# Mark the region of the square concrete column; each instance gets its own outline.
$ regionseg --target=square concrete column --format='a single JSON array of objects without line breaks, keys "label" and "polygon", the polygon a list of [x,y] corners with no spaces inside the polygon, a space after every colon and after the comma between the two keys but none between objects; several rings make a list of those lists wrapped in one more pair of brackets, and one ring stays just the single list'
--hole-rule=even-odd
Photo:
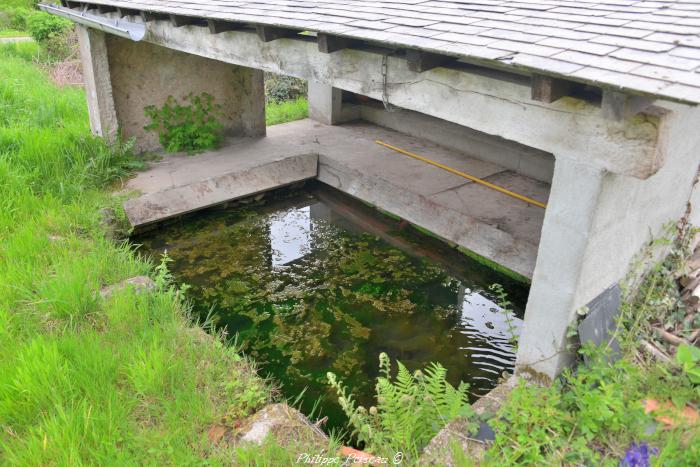
[{"label": "square concrete column", "polygon": [[84,83],[91,127],[92,131],[95,135],[104,137],[109,141],[114,141],[118,133],[118,127],[117,118],[113,96],[105,36],[104,32],[78,25],[76,27],[84,77]]},{"label": "square concrete column", "polygon": [[342,90],[325,84],[314,81],[308,81],[308,88],[309,118],[328,125],[333,125],[341,123],[342,103]]},{"label": "square concrete column", "polygon": [[600,169],[565,159],[556,159],[553,180],[543,225],[538,254],[518,348],[516,365],[520,369],[527,368],[553,379],[570,360],[571,356],[567,351],[567,327],[575,319],[577,309],[582,306],[581,281],[592,229],[599,204],[604,172]]},{"label": "square concrete column", "polygon": [[262,71],[193,55],[145,42],[135,42],[117,36],[106,35],[106,46],[113,100],[120,131],[124,139],[135,138],[137,149],[141,151],[160,149],[158,135],[143,128],[150,122],[144,113],[144,108],[150,105],[161,107],[170,95],[182,103],[184,97],[191,93],[197,95],[208,93],[214,97],[214,103],[221,106],[220,120],[227,136],[264,136],[266,131],[264,109],[264,80]]}]

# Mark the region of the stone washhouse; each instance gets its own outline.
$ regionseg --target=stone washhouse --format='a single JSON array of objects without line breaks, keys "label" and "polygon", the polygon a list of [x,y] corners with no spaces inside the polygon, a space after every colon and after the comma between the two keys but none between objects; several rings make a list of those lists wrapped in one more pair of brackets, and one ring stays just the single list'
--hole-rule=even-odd
[{"label": "stone washhouse", "polygon": [[[94,132],[108,139],[134,138],[140,150],[157,149],[157,136],[145,131],[144,106],[162,105],[166,98],[209,92],[223,108],[227,139],[221,149],[194,157],[173,156],[128,183],[142,195],[125,203],[129,218],[136,227],[313,177],[531,279],[531,287],[517,353],[517,366],[554,378],[569,361],[567,330],[582,306],[609,301],[637,253],[671,221],[677,221],[696,200],[690,220],[698,224],[696,180],[700,154],[700,0],[597,0],[593,2],[542,0],[501,1],[423,0],[340,1],[334,0],[186,0],[118,0],[62,1],[62,5],[41,5],[44,10],[77,22],[91,125]],[[263,71],[308,79],[310,119],[266,128]],[[375,139],[408,150],[546,204],[546,209],[508,196],[376,144]]]}]

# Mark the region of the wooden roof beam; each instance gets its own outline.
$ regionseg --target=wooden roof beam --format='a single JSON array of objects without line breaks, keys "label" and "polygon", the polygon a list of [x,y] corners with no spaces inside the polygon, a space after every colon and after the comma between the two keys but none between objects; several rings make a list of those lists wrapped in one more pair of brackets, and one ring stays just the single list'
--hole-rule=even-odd
[{"label": "wooden roof beam", "polygon": [[169,16],[165,14],[148,11],[141,11],[140,13],[143,21],[146,22],[154,21],[159,20],[164,20],[169,19]]},{"label": "wooden roof beam", "polygon": [[117,11],[120,17],[133,16],[137,16],[141,15],[139,10],[117,7]]},{"label": "wooden roof beam", "polygon": [[532,100],[548,103],[552,103],[561,98],[569,94],[573,85],[571,81],[555,78],[548,76],[536,74],[532,76],[531,93]]},{"label": "wooden roof beam", "polygon": [[410,71],[421,73],[428,70],[445,65],[452,62],[456,61],[456,58],[443,55],[435,54],[407,48],[406,53],[407,66]]},{"label": "wooden roof beam", "polygon": [[237,23],[225,21],[215,20],[210,19],[206,21],[211,34],[218,34],[223,32],[240,30],[245,28],[247,26],[243,23]]},{"label": "wooden roof beam", "polygon": [[340,36],[331,35],[323,33],[318,33],[317,38],[318,50],[322,53],[332,53],[346,48],[350,48],[359,44],[359,40],[349,38]]},{"label": "wooden roof beam", "polygon": [[104,13],[109,13],[117,11],[117,8],[113,6],[107,5],[98,5],[97,8],[99,12],[99,13],[103,14]]},{"label": "wooden roof beam", "polygon": [[188,16],[176,15],[171,14],[169,17],[171,24],[175,27],[180,27],[192,25],[201,26],[205,26],[207,25],[206,21],[200,18],[192,17]]},{"label": "wooden roof beam", "polygon": [[266,42],[270,42],[279,39],[291,37],[298,35],[299,31],[287,28],[273,27],[261,25],[256,25],[256,30],[257,34],[261,41]]}]

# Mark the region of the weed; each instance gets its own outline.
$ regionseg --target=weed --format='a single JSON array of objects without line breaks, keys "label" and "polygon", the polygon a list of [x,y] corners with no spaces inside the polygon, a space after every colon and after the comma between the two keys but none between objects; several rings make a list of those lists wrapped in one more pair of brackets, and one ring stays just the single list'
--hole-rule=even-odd
[{"label": "weed", "polygon": [[682,344],[678,349],[676,355],[676,360],[692,384],[696,385],[696,389],[700,397],[700,348],[686,344]]},{"label": "weed", "polygon": [[446,381],[446,370],[440,364],[434,363],[427,366],[424,371],[418,370],[412,375],[403,364],[397,361],[398,369],[395,383],[391,377],[391,364],[388,356],[383,352],[379,358],[380,375],[377,379],[376,389],[377,395],[377,406],[367,409],[361,406],[356,407],[352,395],[347,393],[345,388],[332,372],[327,375],[329,383],[338,393],[339,403],[348,417],[358,442],[364,445],[366,450],[375,454],[392,457],[398,452],[402,452],[409,459],[417,460],[420,451],[445,424],[459,416],[469,417],[474,414],[468,402],[467,385],[462,382],[457,390]]},{"label": "weed", "polygon": [[221,106],[214,103],[214,97],[206,93],[198,95],[191,93],[182,100],[189,101],[190,105],[180,104],[173,96],[169,96],[162,107],[148,106],[144,109],[145,115],[152,120],[144,129],[157,132],[162,146],[169,152],[187,151],[191,153],[216,147],[222,138],[223,124],[216,118],[221,116]]},{"label": "weed", "polygon": [[508,299],[508,295],[501,284],[491,284],[489,288],[496,296],[497,302],[506,320],[507,330],[509,337],[509,341],[513,346],[517,348],[518,336],[518,327],[512,318],[514,313],[512,307],[512,302]]}]

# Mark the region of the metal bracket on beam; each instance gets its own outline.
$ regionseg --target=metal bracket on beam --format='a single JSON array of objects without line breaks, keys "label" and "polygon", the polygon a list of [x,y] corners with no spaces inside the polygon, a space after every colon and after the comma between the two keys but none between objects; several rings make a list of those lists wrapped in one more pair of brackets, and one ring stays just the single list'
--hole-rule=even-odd
[{"label": "metal bracket on beam", "polygon": [[239,30],[244,28],[246,26],[242,23],[236,23],[224,21],[214,20],[209,19],[207,22],[208,27],[211,34],[218,34],[223,32]]},{"label": "metal bracket on beam", "polygon": [[318,50],[322,53],[332,53],[339,50],[352,47],[360,43],[359,40],[338,36],[331,35],[323,33],[318,33],[317,38]]},{"label": "metal bracket on beam", "polygon": [[135,41],[139,41],[144,38],[146,31],[146,26],[141,23],[135,23],[126,21],[119,19],[117,20],[89,14],[85,12],[77,12],[68,8],[55,5],[39,4],[38,6],[41,10],[54,15],[63,17],[80,24]]},{"label": "metal bracket on beam", "polygon": [[298,35],[299,31],[291,29],[258,25],[256,25],[256,31],[259,38],[264,42],[270,42],[278,39],[292,37]]},{"label": "metal bracket on beam", "polygon": [[456,59],[452,57],[436,54],[424,52],[413,49],[407,49],[406,54],[407,66],[410,71],[421,73],[428,70],[438,67],[443,66],[448,63],[455,61]]},{"label": "metal bracket on beam", "polygon": [[572,82],[563,79],[553,78],[551,76],[537,75],[532,75],[532,100],[543,102],[549,104],[566,96],[571,92]]},{"label": "metal bracket on beam", "polygon": [[653,104],[655,99],[650,97],[629,95],[621,92],[606,89],[603,92],[601,107],[604,117],[613,120],[620,121],[629,118],[638,113],[642,112]]}]

